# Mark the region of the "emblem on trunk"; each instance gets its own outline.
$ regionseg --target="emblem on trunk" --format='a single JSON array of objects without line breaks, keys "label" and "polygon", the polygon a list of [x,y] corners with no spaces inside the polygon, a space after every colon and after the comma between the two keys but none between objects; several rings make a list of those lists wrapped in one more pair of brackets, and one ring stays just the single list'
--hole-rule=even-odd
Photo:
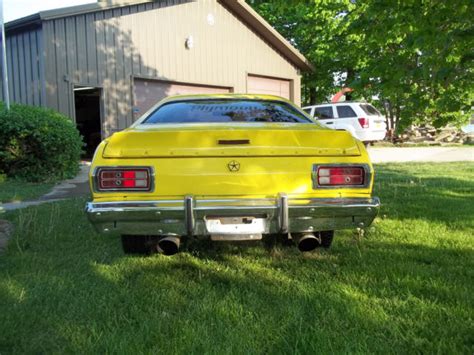
[{"label": "emblem on trunk", "polygon": [[240,170],[240,163],[237,161],[234,160],[228,163],[228,167],[229,171],[234,172],[236,172]]}]

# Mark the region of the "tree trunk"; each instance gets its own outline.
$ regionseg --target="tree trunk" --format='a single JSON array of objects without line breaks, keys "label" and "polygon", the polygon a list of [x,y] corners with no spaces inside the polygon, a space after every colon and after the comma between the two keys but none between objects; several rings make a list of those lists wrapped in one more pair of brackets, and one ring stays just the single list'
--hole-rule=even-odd
[{"label": "tree trunk", "polygon": [[390,113],[388,110],[388,109],[390,105],[390,101],[387,99],[383,99],[382,101],[383,103],[382,108],[383,114],[385,117],[386,125],[388,130],[391,130],[392,126],[390,118]]},{"label": "tree trunk", "polygon": [[389,116],[388,114],[389,125],[390,129],[389,134],[391,142],[393,143],[395,138],[395,124],[394,119],[393,106],[391,101],[390,100],[388,106],[388,110]]},{"label": "tree trunk", "polygon": [[309,90],[309,104],[312,105],[316,104],[317,102],[317,95],[316,88],[312,87],[310,87]]},{"label": "tree trunk", "polygon": [[394,132],[397,132],[398,128],[399,120],[400,122],[400,113],[401,109],[397,99],[395,104],[394,111],[394,124],[393,129],[394,127]]}]

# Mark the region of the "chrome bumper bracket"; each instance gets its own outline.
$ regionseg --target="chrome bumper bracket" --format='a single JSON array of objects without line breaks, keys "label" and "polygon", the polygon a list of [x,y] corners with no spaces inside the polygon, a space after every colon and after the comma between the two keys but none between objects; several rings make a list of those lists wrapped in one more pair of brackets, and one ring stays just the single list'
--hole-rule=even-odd
[{"label": "chrome bumper bracket", "polygon": [[195,226],[194,205],[194,201],[192,196],[186,196],[184,201],[185,211],[185,219],[187,235],[191,237],[194,233]]},{"label": "chrome bumper bracket", "polygon": [[289,224],[288,203],[288,197],[285,193],[280,193],[279,196],[279,209],[280,207],[279,215],[280,229],[280,233],[284,234],[288,233],[289,229]]}]

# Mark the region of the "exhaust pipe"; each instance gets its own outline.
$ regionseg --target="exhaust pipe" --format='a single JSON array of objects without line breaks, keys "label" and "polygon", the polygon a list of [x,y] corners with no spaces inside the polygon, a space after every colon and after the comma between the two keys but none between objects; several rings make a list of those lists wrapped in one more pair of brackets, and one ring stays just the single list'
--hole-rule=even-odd
[{"label": "exhaust pipe", "polygon": [[165,255],[170,256],[175,254],[178,253],[180,244],[180,240],[178,237],[174,237],[170,236],[171,237],[166,237],[158,241],[158,251]]},{"label": "exhaust pipe", "polygon": [[321,246],[321,238],[317,238],[314,234],[310,233],[306,233],[302,235],[297,239],[297,243],[298,249],[302,252],[306,252],[311,251]]}]

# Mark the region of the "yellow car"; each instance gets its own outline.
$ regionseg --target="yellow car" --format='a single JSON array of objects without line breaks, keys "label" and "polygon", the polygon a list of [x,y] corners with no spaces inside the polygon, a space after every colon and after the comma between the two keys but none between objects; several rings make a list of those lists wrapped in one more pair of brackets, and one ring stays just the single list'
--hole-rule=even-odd
[{"label": "yellow car", "polygon": [[276,96],[222,95],[178,96],[164,99],[129,128],[104,140],[96,150],[91,169],[90,182],[93,199],[86,207],[88,218],[100,234],[121,235],[125,253],[149,253],[155,251],[168,255],[176,254],[184,238],[209,238],[214,241],[239,241],[259,240],[268,235],[280,235],[285,239],[292,239],[301,251],[309,251],[319,247],[329,247],[333,241],[334,230],[367,227],[377,215],[380,203],[378,198],[372,196],[374,172],[363,144],[346,132],[327,129],[316,123],[301,110],[290,102]]}]

